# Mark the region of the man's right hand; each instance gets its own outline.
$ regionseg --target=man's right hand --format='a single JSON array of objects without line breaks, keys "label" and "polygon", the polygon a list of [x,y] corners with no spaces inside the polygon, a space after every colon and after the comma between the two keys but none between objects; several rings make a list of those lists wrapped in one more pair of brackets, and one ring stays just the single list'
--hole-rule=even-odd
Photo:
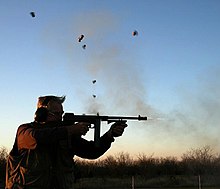
[{"label": "man's right hand", "polygon": [[89,128],[91,125],[90,123],[84,122],[81,122],[77,123],[71,126],[67,126],[68,134],[71,135],[79,136],[86,135],[86,134],[89,130]]}]

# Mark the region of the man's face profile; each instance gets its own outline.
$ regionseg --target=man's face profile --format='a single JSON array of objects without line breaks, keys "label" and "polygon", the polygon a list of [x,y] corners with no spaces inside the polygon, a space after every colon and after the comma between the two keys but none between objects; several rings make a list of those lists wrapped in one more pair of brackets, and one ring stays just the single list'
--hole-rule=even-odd
[{"label": "man's face profile", "polygon": [[55,101],[50,101],[48,104],[47,108],[48,110],[48,116],[47,120],[48,122],[55,121],[61,121],[62,119],[62,117],[63,113],[64,113],[62,104]]}]

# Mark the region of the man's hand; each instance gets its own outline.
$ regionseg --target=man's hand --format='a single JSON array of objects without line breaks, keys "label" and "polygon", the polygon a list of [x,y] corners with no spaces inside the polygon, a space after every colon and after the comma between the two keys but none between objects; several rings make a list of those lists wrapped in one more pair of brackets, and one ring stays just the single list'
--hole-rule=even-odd
[{"label": "man's hand", "polygon": [[127,126],[127,124],[123,122],[115,122],[111,127],[108,132],[107,131],[109,137],[118,137],[122,135],[124,131],[124,130]]},{"label": "man's hand", "polygon": [[90,123],[84,122],[80,122],[75,124],[71,126],[69,126],[67,127],[68,131],[69,136],[70,135],[74,135],[78,136],[87,135],[85,134],[89,131],[89,127],[92,125]]}]

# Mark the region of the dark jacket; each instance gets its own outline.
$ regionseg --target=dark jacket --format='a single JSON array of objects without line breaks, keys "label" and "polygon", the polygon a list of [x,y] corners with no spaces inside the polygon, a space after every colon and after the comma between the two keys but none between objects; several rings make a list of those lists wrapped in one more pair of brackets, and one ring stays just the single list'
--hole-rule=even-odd
[{"label": "dark jacket", "polygon": [[38,189],[36,188],[53,189],[72,189],[74,182],[74,163],[73,159],[74,155],[84,158],[91,159],[96,159],[105,153],[110,147],[114,139],[109,137],[105,134],[100,138],[100,147],[95,147],[94,141],[88,141],[80,137],[68,136],[66,126],[57,126],[56,124],[48,125],[42,125],[32,122],[34,123],[24,124],[18,128],[14,145],[10,153],[7,161],[6,176],[6,189],[16,188]]}]

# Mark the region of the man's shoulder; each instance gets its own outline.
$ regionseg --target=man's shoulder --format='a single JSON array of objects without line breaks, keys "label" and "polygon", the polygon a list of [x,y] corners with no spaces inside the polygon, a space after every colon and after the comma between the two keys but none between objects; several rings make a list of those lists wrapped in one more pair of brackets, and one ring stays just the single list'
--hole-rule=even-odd
[{"label": "man's shoulder", "polygon": [[33,127],[37,124],[33,122],[28,122],[30,123],[25,123],[21,124],[18,128],[24,128]]}]

